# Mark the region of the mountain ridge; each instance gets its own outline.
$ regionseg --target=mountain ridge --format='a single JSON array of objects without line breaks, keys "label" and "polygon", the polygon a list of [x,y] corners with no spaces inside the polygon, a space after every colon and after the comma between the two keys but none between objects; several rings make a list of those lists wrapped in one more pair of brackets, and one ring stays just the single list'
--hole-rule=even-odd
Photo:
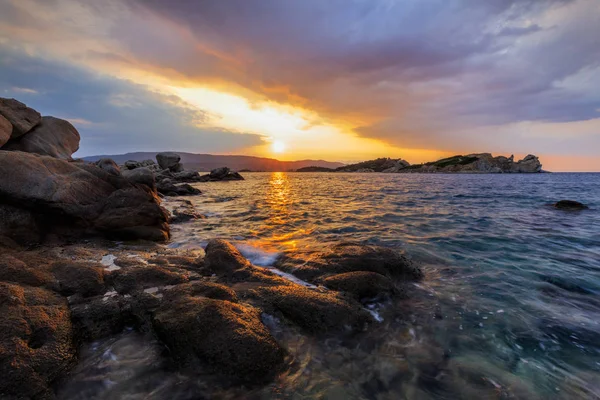
[{"label": "mountain ridge", "polygon": [[[234,170],[245,170],[270,172],[285,171],[289,171],[310,166],[316,166],[328,168],[337,168],[346,165],[339,162],[333,162],[322,160],[310,160],[310,159],[290,161],[283,161],[271,158],[240,155],[225,155],[203,154],[173,151],[181,156],[181,162],[186,169],[202,171],[209,171],[216,168],[226,166]],[[154,159],[159,152],[134,152],[125,154],[111,155],[96,155],[81,158],[87,161],[97,161],[103,158],[109,158],[114,160],[118,164],[122,164],[127,160],[142,161],[148,159]]]}]

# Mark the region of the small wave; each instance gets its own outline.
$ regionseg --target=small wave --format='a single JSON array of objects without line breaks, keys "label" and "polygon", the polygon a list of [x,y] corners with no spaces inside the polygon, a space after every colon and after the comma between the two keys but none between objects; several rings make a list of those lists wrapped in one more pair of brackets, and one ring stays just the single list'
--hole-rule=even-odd
[{"label": "small wave", "polygon": [[236,247],[242,255],[255,265],[265,267],[269,267],[273,265],[281,253],[277,252],[270,252],[250,245],[244,244],[237,244]]}]

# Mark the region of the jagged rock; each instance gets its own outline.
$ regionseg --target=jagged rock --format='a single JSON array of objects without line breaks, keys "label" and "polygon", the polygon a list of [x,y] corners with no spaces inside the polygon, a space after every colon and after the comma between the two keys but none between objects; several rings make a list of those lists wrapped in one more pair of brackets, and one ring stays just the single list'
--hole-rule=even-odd
[{"label": "jagged rock", "polygon": [[120,168],[119,167],[112,159],[104,158],[96,162],[96,165],[100,168],[112,175],[113,175],[117,176],[121,174]]},{"label": "jagged rock", "polygon": [[24,104],[14,99],[0,98],[0,115],[4,117],[12,126],[11,136],[13,139],[21,136],[28,132],[41,122],[41,115],[36,111],[28,107]]},{"label": "jagged rock", "polygon": [[0,397],[10,399],[41,398],[39,399],[53,398],[51,387],[53,383],[64,376],[76,361],[76,350],[74,344],[70,314],[66,299],[45,289],[21,286],[0,282],[0,350]]},{"label": "jagged rock", "polygon": [[12,132],[13,128],[11,123],[5,118],[1,115],[0,116],[0,147],[1,147],[6,143],[8,142],[11,137]]},{"label": "jagged rock", "polygon": [[156,185],[155,176],[153,172],[149,168],[145,167],[140,167],[135,169],[127,169],[122,171],[122,175],[126,178],[133,183],[146,185],[148,187],[153,191],[157,191]]},{"label": "jagged rock", "polygon": [[403,168],[395,172],[404,173],[537,173],[542,172],[542,166],[537,157],[533,155],[529,155],[522,160],[514,163],[514,156],[508,157],[500,156],[494,157],[489,153],[479,153],[464,156],[460,155],[442,159],[437,161],[418,165],[412,165]]},{"label": "jagged rock", "polygon": [[541,172],[542,168],[539,158],[535,156],[530,154],[525,157],[524,159],[512,164],[511,168],[512,172],[523,173],[537,173]]},{"label": "jagged rock", "polygon": [[588,206],[579,202],[571,200],[561,200],[554,204],[554,207],[558,209],[565,210],[581,210],[588,209]]},{"label": "jagged rock", "polygon": [[76,234],[77,230],[92,233],[100,232],[112,237],[127,239],[167,240],[168,236],[167,214],[160,206],[160,200],[149,190],[131,183],[123,177],[112,175],[94,165],[81,162],[69,162],[55,158],[26,153],[0,150],[0,194],[4,202],[33,213],[47,230],[56,230],[61,227],[66,227],[71,234]]},{"label": "jagged rock", "polygon": [[181,158],[178,154],[171,152],[163,152],[157,154],[156,157],[158,163],[161,169],[166,169],[172,172],[179,172],[183,171],[183,167],[180,163]]},{"label": "jagged rock", "polygon": [[78,131],[67,121],[52,117],[42,117],[41,122],[27,134],[12,140],[3,147],[3,149],[17,151],[21,151],[54,157],[64,159],[71,159],[72,154],[78,150],[80,138]]},{"label": "jagged rock", "polygon": [[284,359],[284,351],[277,343],[263,324],[260,317],[260,311],[250,306],[238,304],[225,300],[217,300],[201,296],[183,295],[170,300],[166,299],[154,315],[152,323],[158,336],[169,348],[176,359],[185,364],[193,365],[198,364],[207,365],[217,371],[231,376],[240,381],[254,384],[264,382],[276,375],[283,365]]}]

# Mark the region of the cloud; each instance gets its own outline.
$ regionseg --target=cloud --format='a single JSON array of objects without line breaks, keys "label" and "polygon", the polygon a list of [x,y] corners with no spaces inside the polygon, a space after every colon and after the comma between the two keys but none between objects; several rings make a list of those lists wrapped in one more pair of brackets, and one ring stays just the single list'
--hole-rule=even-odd
[{"label": "cloud", "polygon": [[[457,150],[476,147],[480,150],[517,152],[536,151],[534,147],[543,147],[550,153],[592,151],[600,132],[581,135],[571,134],[572,124],[597,118],[600,105],[600,3],[595,0],[304,0],[293,1],[267,0],[171,0],[106,0],[101,3],[90,0],[7,0],[0,8],[0,34],[21,42],[21,48],[37,56],[49,54],[114,76],[133,70],[154,74],[181,86],[209,85],[242,94],[253,102],[265,98],[314,110],[322,120],[339,124],[364,137],[378,139],[397,146],[419,149]],[[139,96],[129,90],[110,93],[111,110],[125,113]],[[183,119],[202,119],[202,115],[172,104],[177,99],[152,98]],[[522,126],[557,127],[560,133],[546,137]],[[24,82],[12,84],[39,90],[36,86]]]},{"label": "cloud", "polygon": [[[0,96],[18,98],[45,115],[53,115],[70,120],[82,134],[81,148],[77,155],[82,156],[104,153],[122,153],[132,151],[182,150],[204,152],[230,152],[263,143],[262,136],[229,131],[218,128],[198,127],[207,118],[205,113],[184,103],[180,99],[155,92],[144,86],[127,81],[93,74],[80,68],[28,56],[5,49],[0,49]],[[18,89],[24,86],[32,88],[26,91]]]}]

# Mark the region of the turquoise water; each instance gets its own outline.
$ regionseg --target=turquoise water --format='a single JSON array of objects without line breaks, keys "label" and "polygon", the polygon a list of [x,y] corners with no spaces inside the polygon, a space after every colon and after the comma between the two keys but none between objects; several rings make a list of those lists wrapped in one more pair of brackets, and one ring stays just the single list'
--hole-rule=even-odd
[{"label": "turquoise water", "polygon": [[[282,398],[304,392],[327,397],[328,390],[344,390],[348,398],[600,398],[600,174],[472,175],[450,175],[247,173],[245,181],[198,184],[205,195],[191,199],[206,219],[173,227],[173,247],[199,247],[215,236],[230,239],[257,265],[270,266],[280,253],[306,254],[342,240],[356,240],[405,250],[427,270],[427,280],[415,287],[410,300],[377,306],[384,320],[371,334],[343,353],[344,365],[354,365],[355,372],[344,371],[328,359],[338,348],[311,343],[302,384],[282,381]],[[590,205],[589,211],[564,212],[550,206],[560,199],[574,199]],[[284,337],[280,339],[296,349],[298,358],[305,356],[308,344],[294,344]]]}]

